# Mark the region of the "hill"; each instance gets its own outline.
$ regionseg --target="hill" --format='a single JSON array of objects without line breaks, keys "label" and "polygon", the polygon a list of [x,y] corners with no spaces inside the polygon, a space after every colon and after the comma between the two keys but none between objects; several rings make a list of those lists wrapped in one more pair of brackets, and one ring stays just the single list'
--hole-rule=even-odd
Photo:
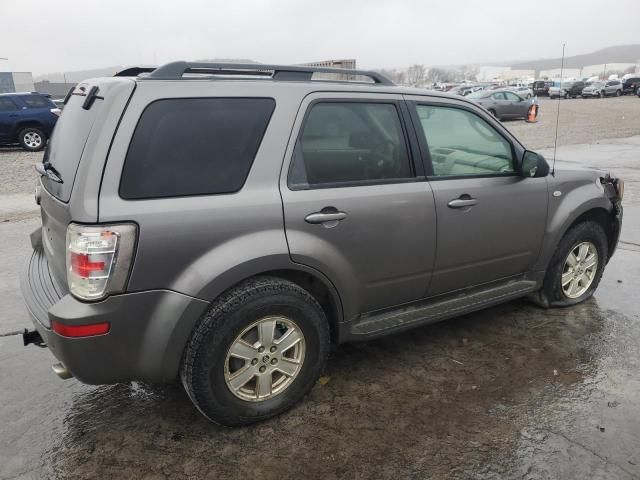
[{"label": "hill", "polygon": [[[640,44],[633,44],[608,47],[591,53],[565,57],[564,66],[567,68],[581,68],[591,65],[599,65],[609,63],[635,63],[640,62]],[[511,69],[524,69],[543,70],[559,68],[561,64],[561,58],[542,59],[510,63]]]}]

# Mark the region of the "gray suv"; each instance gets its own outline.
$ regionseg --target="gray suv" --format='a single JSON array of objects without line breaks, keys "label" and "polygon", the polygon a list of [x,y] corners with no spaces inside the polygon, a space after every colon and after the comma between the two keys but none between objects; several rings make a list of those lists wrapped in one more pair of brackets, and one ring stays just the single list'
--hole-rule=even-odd
[{"label": "gray suv", "polygon": [[623,181],[594,170],[558,170],[551,176],[545,159],[526,148],[483,108],[462,97],[396,86],[377,73],[287,66],[210,64],[177,62],[149,71],[134,68],[115,77],[87,80],[70,93],[41,165],[36,197],[41,209],[42,226],[31,235],[33,250],[22,277],[22,291],[36,330],[24,333],[24,343],[46,344],[58,360],[53,371],[93,385],[132,381],[171,382],[180,379],[194,404],[208,419],[226,425],[243,425],[282,413],[305,396],[323,370],[331,344],[365,340],[420,326],[525,296],[544,307],[573,305],[591,297],[617,244],[621,225]]}]

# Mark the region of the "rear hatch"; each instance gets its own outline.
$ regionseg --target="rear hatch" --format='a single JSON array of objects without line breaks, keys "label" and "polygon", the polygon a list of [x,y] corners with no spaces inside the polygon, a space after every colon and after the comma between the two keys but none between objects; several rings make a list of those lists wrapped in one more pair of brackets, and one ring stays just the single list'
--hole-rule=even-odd
[{"label": "rear hatch", "polygon": [[58,182],[46,176],[41,176],[42,188],[40,199],[42,222],[42,243],[51,271],[60,283],[66,284],[66,233],[68,224],[73,221],[81,223],[96,223],[98,216],[98,195],[102,173],[110,142],[128,100],[135,87],[133,79],[113,78],[91,80],[78,84],[69,96],[44,154],[43,162],[48,162],[63,182]]}]

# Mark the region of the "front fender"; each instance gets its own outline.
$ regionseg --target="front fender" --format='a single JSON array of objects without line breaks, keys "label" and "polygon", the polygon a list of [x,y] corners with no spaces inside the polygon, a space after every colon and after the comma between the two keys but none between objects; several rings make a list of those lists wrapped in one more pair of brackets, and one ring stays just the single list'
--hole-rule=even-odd
[{"label": "front fender", "polygon": [[535,271],[545,271],[560,241],[574,222],[581,216],[590,211],[601,209],[611,214],[613,207],[611,202],[606,196],[598,178],[591,171],[588,176],[574,180],[562,181],[555,184],[551,184],[549,190],[551,197],[549,204],[548,220],[540,256],[534,268]]}]

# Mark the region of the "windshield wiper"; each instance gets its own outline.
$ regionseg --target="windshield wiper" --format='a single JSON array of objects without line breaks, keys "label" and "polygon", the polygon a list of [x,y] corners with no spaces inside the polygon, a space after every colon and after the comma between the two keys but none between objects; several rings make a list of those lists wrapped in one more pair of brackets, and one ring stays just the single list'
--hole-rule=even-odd
[{"label": "windshield wiper", "polygon": [[50,162],[45,161],[35,166],[36,170],[40,175],[45,176],[51,180],[55,182],[60,184],[64,183],[58,171],[52,166]]}]

